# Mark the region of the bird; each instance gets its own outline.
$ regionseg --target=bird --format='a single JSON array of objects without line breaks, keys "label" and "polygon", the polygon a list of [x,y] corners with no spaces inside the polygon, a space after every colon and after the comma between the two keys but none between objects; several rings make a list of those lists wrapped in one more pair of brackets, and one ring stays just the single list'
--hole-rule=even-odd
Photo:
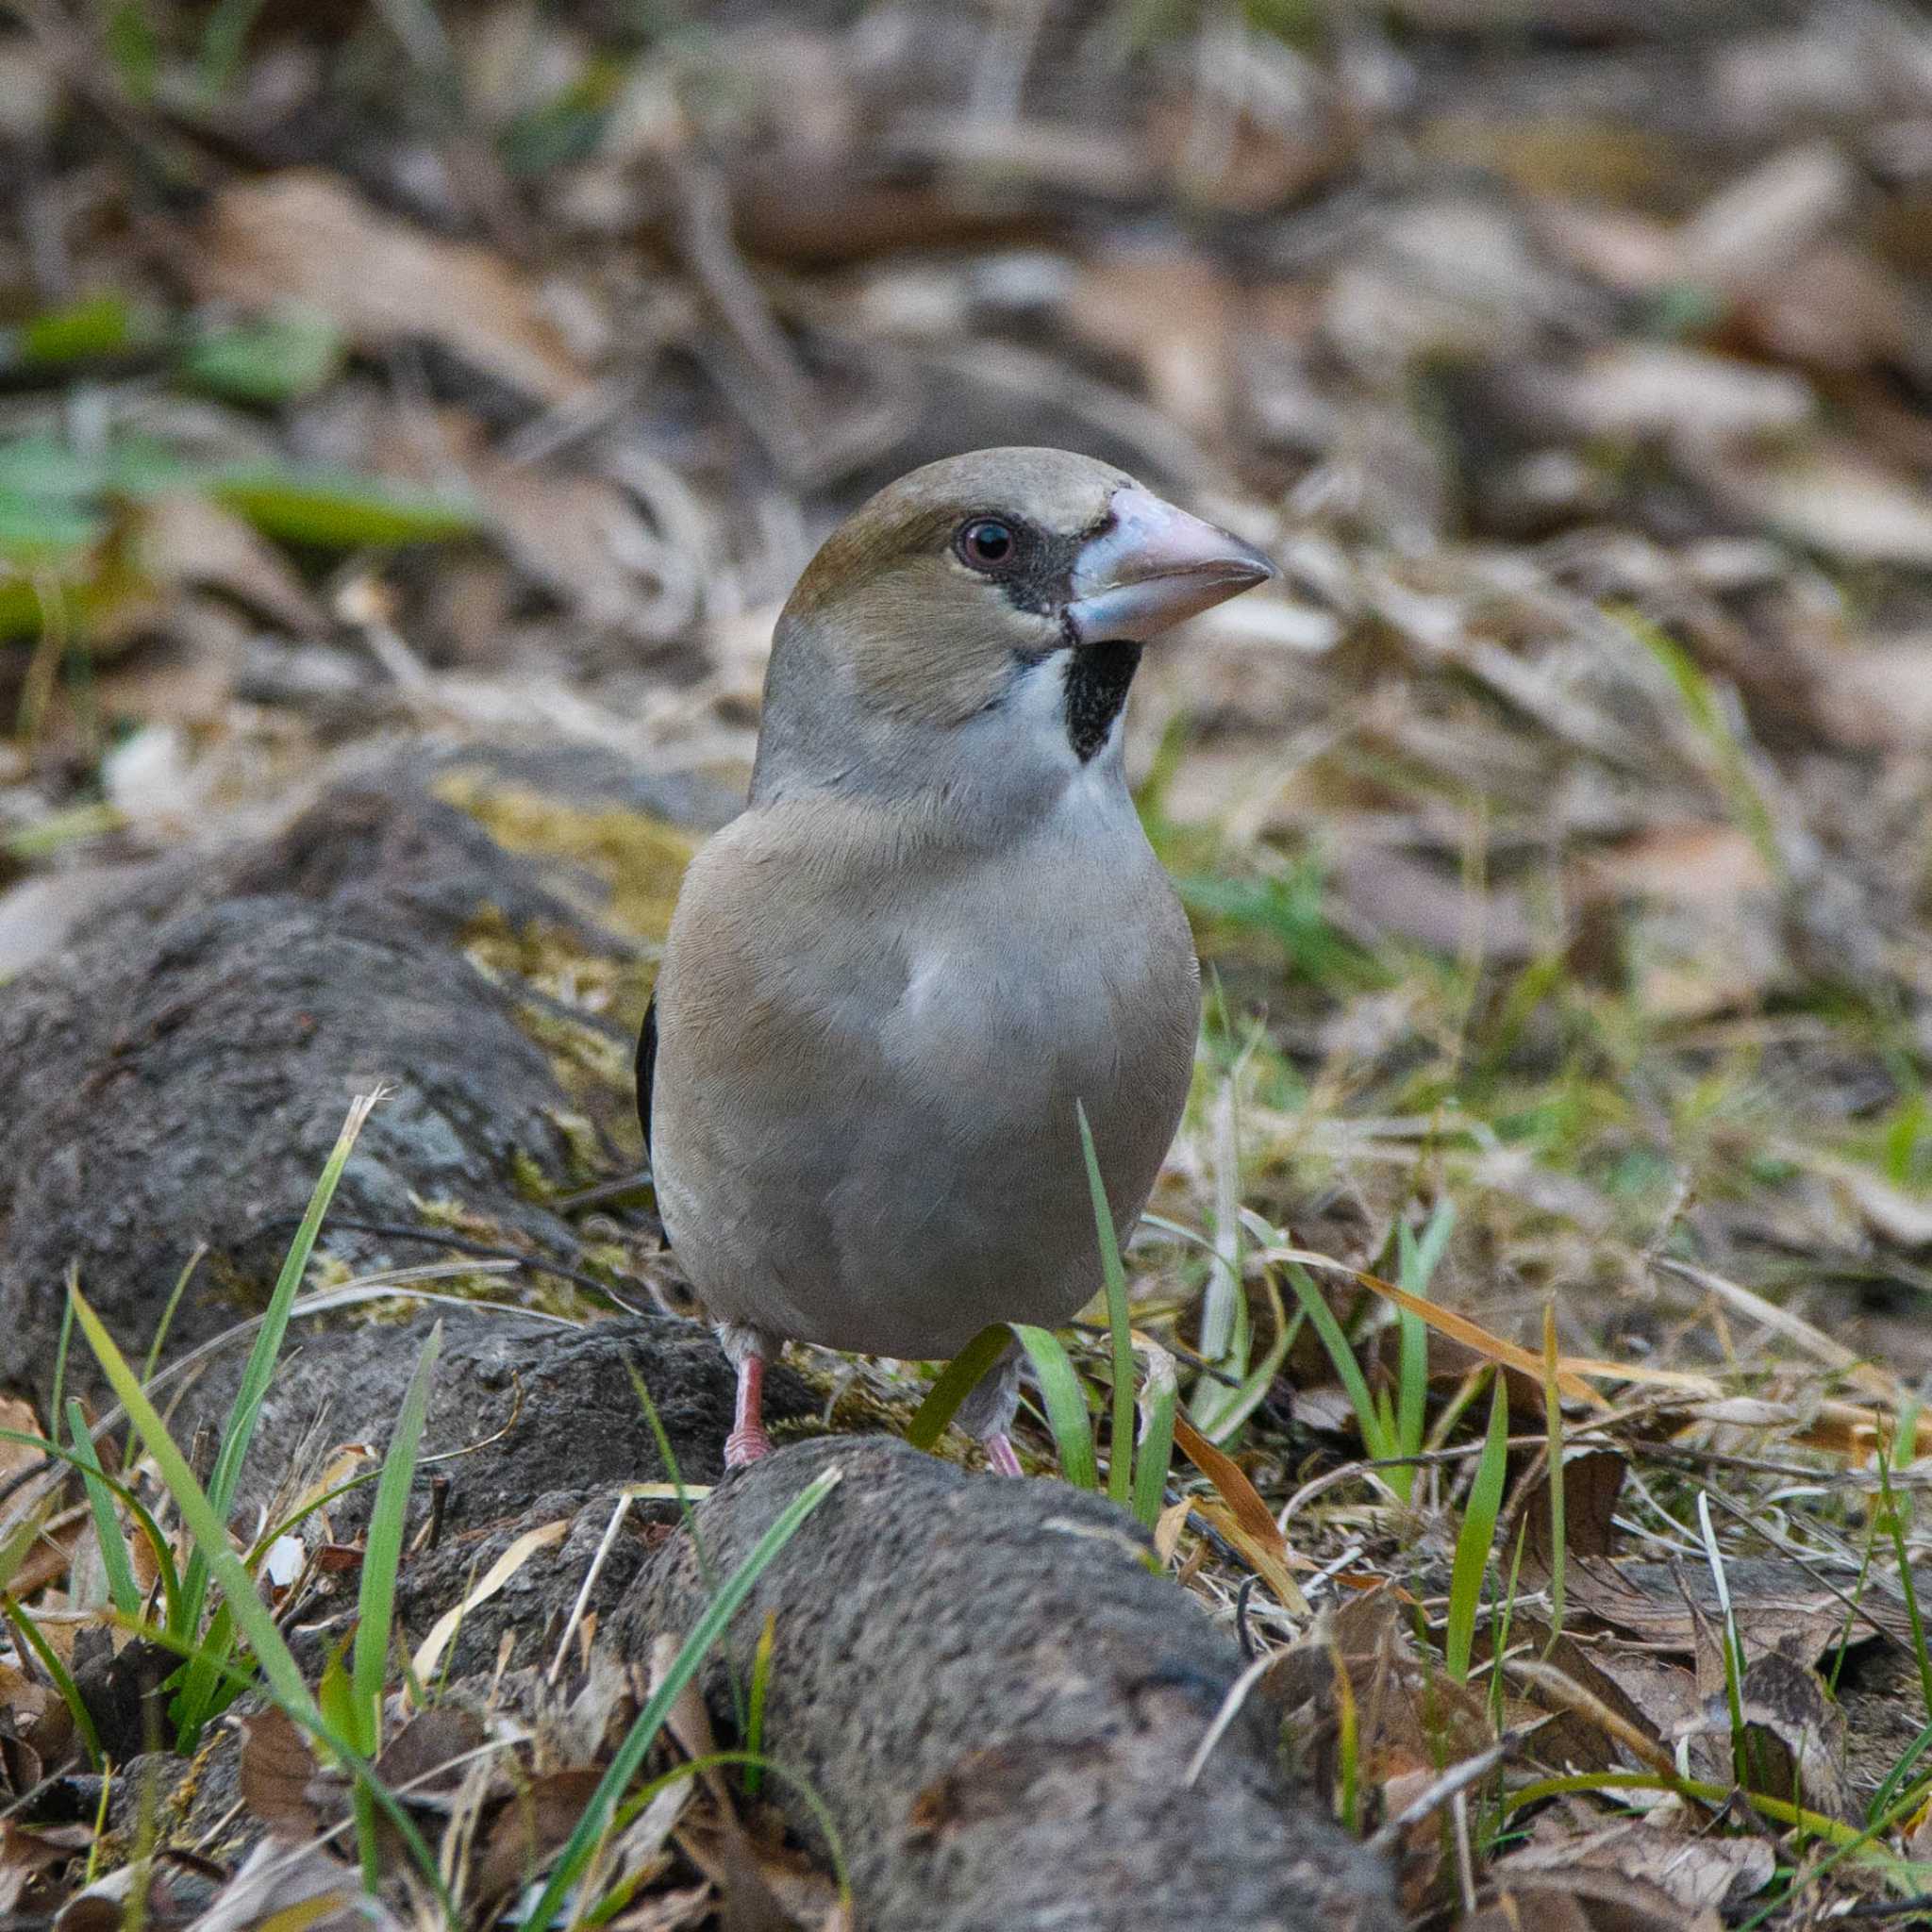
[{"label": "bird", "polygon": [[[1181,1120],[1199,1031],[1199,971],[1187,917],[1139,821],[1123,760],[1124,708],[1146,641],[1277,574],[1264,554],[1097,459],[1058,449],[1003,447],[955,455],[902,475],[836,526],[804,570],[775,624],[746,809],[703,846],[683,877],[637,1052],[638,1105],[666,1240],[716,1328],[737,1377],[727,1469],[771,1453],[760,1407],[764,1371],[788,1341],[915,1361],[949,1357],[994,1322],[1064,1324],[1098,1289],[1103,1264],[1078,1124],[1084,1108],[1119,1239],[1135,1228]],[[955,1418],[981,1440],[995,1472],[1021,1474],[1009,1433],[1018,1400],[1019,1352],[1011,1348]]]}]

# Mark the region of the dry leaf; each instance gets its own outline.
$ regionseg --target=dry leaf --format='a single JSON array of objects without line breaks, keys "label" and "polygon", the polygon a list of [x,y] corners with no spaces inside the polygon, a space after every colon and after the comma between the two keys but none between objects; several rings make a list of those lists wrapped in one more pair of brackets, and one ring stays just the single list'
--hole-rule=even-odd
[{"label": "dry leaf", "polygon": [[[1845,1777],[1846,1718],[1814,1671],[1777,1650],[1757,1657],[1744,1671],[1739,1688],[1753,1789],[1844,1822],[1857,1822],[1860,1811],[1852,1799]],[[1733,1735],[1727,1691],[1721,1690],[1713,1693],[1682,1735],[1720,1739],[1728,1752]],[[1740,1609],[1740,1628],[1748,1614]]]},{"label": "dry leaf", "polygon": [[[1607,1558],[1614,1554],[1616,1536],[1614,1513],[1628,1464],[1620,1451],[1599,1450],[1567,1457],[1563,1461],[1564,1546],[1567,1559]],[[1517,1525],[1524,1525],[1524,1563],[1530,1574],[1548,1574],[1553,1555],[1549,1477],[1546,1471],[1521,1501],[1506,1531],[1502,1547],[1514,1547]]]},{"label": "dry leaf", "polygon": [[[1705,1565],[1584,1561],[1569,1566],[1567,1588],[1572,1604],[1644,1644],[1690,1657],[1697,1651],[1699,1619],[1708,1622],[1719,1615],[1714,1585]],[[1725,1574],[1747,1660],[1773,1650],[1811,1664],[1838,1641],[1848,1614],[1839,1593],[1811,1579],[1798,1565],[1781,1557],[1743,1557],[1727,1562]],[[1909,1634],[1902,1607],[1876,1592],[1867,1591],[1854,1624],[1855,1641],[1872,1634],[1872,1624],[1902,1638]]]},{"label": "dry leaf", "polygon": [[710,1914],[714,1901],[713,1887],[708,1881],[693,1887],[650,1895],[625,1913],[611,1921],[611,1932],[682,1932],[702,1924]]},{"label": "dry leaf", "polygon": [[1839,742],[1848,748],[1880,751],[1922,751],[1932,747],[1932,634],[1898,638],[1815,658],[1816,701],[1823,722]]},{"label": "dry leaf", "polygon": [[411,1659],[413,1674],[419,1683],[433,1679],[443,1652],[469,1613],[496,1594],[532,1557],[564,1540],[570,1530],[570,1519],[559,1519],[523,1533],[501,1555],[461,1603],[440,1617]]},{"label": "dry leaf", "polygon": [[1446,1761],[1473,1755],[1494,1741],[1482,1694],[1445,1678],[1438,1663],[1419,1657],[1409,1625],[1413,1608],[1403,1592],[1386,1584],[1345,1600],[1318,1618],[1303,1638],[1273,1661],[1262,1683],[1270,1695],[1294,1714],[1292,1733],[1317,1788],[1332,1794],[1341,1776],[1341,1674],[1345,1674],[1354,1706],[1358,1755],[1363,1775],[1378,1785],[1414,1771],[1434,1778]]},{"label": "dry leaf", "polygon": [[244,1736],[240,1757],[238,1787],[242,1801],[275,1838],[294,1842],[311,1837],[319,1826],[319,1812],[311,1792],[320,1770],[307,1739],[295,1723],[277,1707],[272,1707],[241,1722]]},{"label": "dry leaf", "polygon": [[537,1875],[573,1833],[603,1774],[596,1766],[558,1770],[531,1779],[515,1792],[491,1822],[472,1874],[472,1890],[478,1899],[498,1899]]},{"label": "dry leaf", "polygon": [[1722,1837],[1661,1828],[1653,1817],[1622,1822],[1581,1835],[1553,1816],[1546,1830],[1541,1820],[1530,1844],[1509,1854],[1501,1870],[1510,1881],[1530,1871],[1560,1874],[1581,1867],[1615,1872],[1653,1886],[1692,1913],[1738,1907],[1771,1882],[1776,1872],[1776,1852],[1768,1839],[1752,1836]]},{"label": "dry leaf", "polygon": [[1780,153],[1727,185],[1679,232],[1680,259],[1686,278],[1753,290],[1787,273],[1851,211],[1858,179],[1845,155],[1831,142],[1816,142]]},{"label": "dry leaf", "polygon": [[382,1749],[374,1768],[381,1781],[395,1790],[408,1786],[410,1795],[453,1790],[460,1778],[462,1767],[458,1762],[485,1743],[487,1733],[482,1720],[458,1704],[441,1703],[412,1717]]},{"label": "dry leaf", "polygon": [[493,377],[554,405],[581,394],[591,379],[524,275],[481,245],[443,241],[373,208],[335,175],[304,169],[231,186],[217,194],[192,254],[191,267],[203,296],[263,308],[293,301],[322,313],[360,348],[379,352],[402,341],[429,336]]},{"label": "dry leaf", "polygon": [[1498,1882],[1484,1906],[1460,1922],[1458,1932],[1723,1932],[1724,1921],[1713,1908],[1687,1912],[1673,1895],[1659,1887],[1617,1872],[1571,1866],[1546,1874],[1530,1872],[1518,1875],[1511,1859],[1498,1867]]},{"label": "dry leaf", "polygon": [[1547,430],[1565,435],[1626,440],[1648,438],[1714,441],[1789,432],[1806,424],[1817,406],[1808,383],[1788,372],[1759,367],[1707,351],[1673,344],[1624,341],[1593,352],[1572,369],[1561,373],[1528,370],[1517,380],[1520,402]]},{"label": "dry leaf", "polygon": [[1224,1501],[1229,1514],[1218,1525],[1258,1569],[1283,1607],[1298,1617],[1309,1615],[1308,1606],[1288,1570],[1291,1552],[1274,1517],[1238,1464],[1204,1438],[1183,1416],[1175,1416],[1175,1441],[1197,1469],[1211,1481]]},{"label": "dry leaf", "polygon": [[[0,1397],[0,1427],[38,1438],[43,1438],[34,1406],[25,1400],[14,1397]],[[42,1459],[42,1452],[24,1444],[0,1440],[0,1479],[38,1465]]]},{"label": "dry leaf", "polygon": [[1769,891],[1775,885],[1757,842],[1733,825],[1693,823],[1656,824],[1620,842],[1591,852],[1572,871],[1573,889],[1585,899],[1630,895],[1691,906]]},{"label": "dry leaf", "polygon": [[1089,267],[1064,303],[1067,321],[1076,334],[1138,364],[1144,386],[1162,409],[1199,433],[1213,434],[1222,429],[1229,404],[1229,342],[1235,291],[1221,267],[1196,250],[1145,250],[1105,255]]},{"label": "dry leaf", "polygon": [[297,636],[325,636],[330,628],[326,616],[281,555],[240,518],[198,491],[182,491],[145,500],[140,507],[137,531],[141,564],[145,575],[163,588],[192,583],[222,591],[257,613]]}]

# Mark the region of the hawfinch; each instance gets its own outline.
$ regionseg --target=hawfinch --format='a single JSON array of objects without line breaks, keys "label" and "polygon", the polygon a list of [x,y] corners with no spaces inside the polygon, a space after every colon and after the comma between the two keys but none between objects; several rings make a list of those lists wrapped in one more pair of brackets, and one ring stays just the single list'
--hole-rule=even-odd
[{"label": "hawfinch", "polygon": [[[683,880],[638,1056],[639,1103],[665,1231],[738,1371],[727,1467],[769,1453],[759,1410],[762,1370],[787,1339],[896,1357],[944,1358],[994,1321],[1062,1324],[1098,1289],[1101,1262],[1075,1110],[1083,1104],[1121,1240],[1135,1227],[1183,1111],[1198,1028],[1198,971],[1186,918],[1139,822],[1123,765],[1123,711],[1144,641],[1275,575],[1252,547],[1162,500],[1110,465],[1051,448],[999,448],[933,462],[886,487],[832,533],[805,571],[776,624],[747,810],[702,849]],[[1013,1355],[960,1411],[999,1471],[1019,1473],[1008,1432],[1018,1393]]]}]

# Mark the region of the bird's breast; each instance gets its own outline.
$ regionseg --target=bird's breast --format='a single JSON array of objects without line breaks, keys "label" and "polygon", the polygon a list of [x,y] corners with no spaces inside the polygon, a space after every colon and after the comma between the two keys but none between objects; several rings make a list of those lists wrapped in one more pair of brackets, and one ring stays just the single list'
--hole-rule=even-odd
[{"label": "bird's breast", "polygon": [[1079,797],[1077,779],[1060,814],[1012,851],[909,894],[899,937],[907,971],[902,991],[881,1031],[881,1047],[909,1091],[929,1095],[955,1144],[978,1142],[985,1157],[1037,1163],[1043,1141],[1065,1139],[1076,1098],[1096,1119],[1152,1108],[1147,1133],[1164,1141],[1174,1123],[1164,1116],[1179,1066],[1183,1083],[1197,1018],[1197,991],[1191,940],[1174,896],[1123,795],[1120,812]]}]

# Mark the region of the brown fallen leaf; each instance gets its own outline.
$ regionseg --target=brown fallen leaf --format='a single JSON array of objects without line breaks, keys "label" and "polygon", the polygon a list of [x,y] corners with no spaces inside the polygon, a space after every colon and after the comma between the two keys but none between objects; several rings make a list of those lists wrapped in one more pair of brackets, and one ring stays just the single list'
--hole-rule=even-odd
[{"label": "brown fallen leaf", "polygon": [[[1530,1707],[1549,1714],[1536,1730],[1534,1751],[1540,1761],[1568,1771],[1587,1767],[1616,1769],[1632,1760],[1670,1775],[1674,1768],[1665,1741],[1672,1728],[1696,1707],[1695,1682],[1690,1672],[1673,1668],[1683,1693],[1663,1703],[1662,1715],[1633,1693],[1624,1674],[1611,1670],[1614,1645],[1581,1642],[1569,1634],[1557,1635],[1535,1616],[1521,1616],[1511,1624],[1511,1649],[1503,1665],[1511,1690],[1526,1697]],[[1486,1655],[1493,1647],[1484,1641],[1479,1646]]]},{"label": "brown fallen leaf", "polygon": [[1678,905],[1697,905],[1770,890],[1774,881],[1757,842],[1736,826],[1705,823],[1658,824],[1584,858],[1573,868],[1572,889],[1584,899],[1637,895]]},{"label": "brown fallen leaf", "polygon": [[1877,751],[1922,751],[1932,747],[1932,634],[1920,633],[1816,657],[1816,702],[1824,726],[1845,747]]},{"label": "brown fallen leaf", "polygon": [[120,1932],[129,1919],[128,1905],[138,1886],[142,1894],[145,1925],[161,1928],[183,1924],[192,1914],[177,1893],[177,1873],[165,1863],[150,1858],[132,1859],[75,1893],[53,1919],[53,1932]]},{"label": "brown fallen leaf", "polygon": [[1222,432],[1230,402],[1232,329],[1236,291],[1227,275],[1210,259],[1192,250],[1146,249],[1108,253],[1091,264],[1069,293],[1064,308],[1068,325],[1078,337],[1137,364],[1148,393],[1163,410],[1202,435]]},{"label": "brown fallen leaf", "polygon": [[[1572,1604],[1643,1644],[1682,1656],[1696,1655],[1699,1622],[1719,1615],[1714,1585],[1704,1565],[1669,1566],[1654,1563],[1583,1561],[1570,1566],[1567,1588]],[[1726,1578],[1747,1661],[1772,1650],[1812,1664],[1838,1641],[1848,1616],[1844,1599],[1784,1557],[1743,1557],[1726,1563]],[[1910,1633],[1901,1604],[1870,1591],[1861,1601],[1855,1641],[1874,1634],[1872,1624],[1904,1639]]]},{"label": "brown fallen leaf", "polygon": [[[1844,1822],[1856,1822],[1859,1815],[1845,1778],[1846,1720],[1815,1671],[1778,1651],[1771,1651],[1751,1661],[1739,1684],[1740,1705],[1746,1734],[1744,1741],[1753,1790]],[[1707,1699],[1696,1718],[1681,1731],[1683,1736],[1720,1739],[1728,1748],[1733,1735],[1727,1691],[1719,1690]]]},{"label": "brown fallen leaf", "polygon": [[319,1767],[304,1733],[283,1711],[274,1706],[242,1722],[243,1736],[237,1784],[242,1803],[277,1839],[295,1842],[312,1836],[318,1828],[321,1816],[311,1790],[317,1780]]},{"label": "brown fallen leaf", "polygon": [[1776,1867],[1775,1849],[1766,1838],[1699,1836],[1659,1826],[1653,1818],[1624,1820],[1591,1833],[1579,1834],[1554,1816],[1540,1824],[1529,1843],[1509,1855],[1503,1869],[1511,1880],[1532,1872],[1566,1873],[1580,1868],[1612,1872],[1658,1889],[1690,1913],[1740,1906],[1773,1880]]},{"label": "brown fallen leaf", "polygon": [[480,1900],[500,1898],[540,1874],[573,1833],[603,1774],[595,1765],[562,1769],[535,1777],[518,1789],[492,1820],[471,1874],[472,1894]]},{"label": "brown fallen leaf", "polygon": [[1502,1863],[1497,1883],[1479,1908],[1460,1921],[1458,1932],[1722,1932],[1724,1922],[1714,1908],[1687,1913],[1681,1904],[1661,1887],[1615,1872],[1571,1866],[1557,1872],[1515,1874],[1512,1861]]},{"label": "brown fallen leaf", "polygon": [[1445,1762],[1474,1755],[1494,1740],[1482,1693],[1446,1679],[1438,1665],[1419,1656],[1409,1625],[1413,1608],[1402,1591],[1385,1585],[1345,1600],[1317,1619],[1304,1637],[1274,1659],[1262,1682],[1266,1693],[1295,1715],[1292,1732],[1306,1757],[1306,1769],[1318,1789],[1330,1795],[1340,1787],[1344,1680],[1353,1707],[1357,1753],[1363,1775],[1378,1785],[1415,1771],[1435,1778]]},{"label": "brown fallen leaf", "polygon": [[1684,275],[1728,289],[1752,290],[1786,274],[1853,210],[1858,181],[1850,160],[1835,143],[1820,140],[1782,151],[1718,191],[1678,233]]},{"label": "brown fallen leaf", "polygon": [[1809,251],[1791,273],[1757,284],[1739,303],[1732,321],[1737,331],[1770,358],[1836,374],[1851,373],[1873,363],[1909,363],[1924,326],[1913,293],[1891,270],[1861,247],[1835,238]]},{"label": "brown fallen leaf", "polygon": [[[43,1440],[34,1405],[16,1397],[0,1397],[0,1427]],[[29,1445],[0,1440],[0,1477],[11,1476],[21,1471],[37,1465],[42,1458],[42,1452]]]},{"label": "brown fallen leaf", "polygon": [[1339,853],[1333,886],[1352,915],[1362,926],[1448,954],[1475,953],[1494,968],[1522,963],[1536,952],[1536,938],[1524,896],[1511,886],[1474,889],[1454,874],[1380,843],[1350,840]]},{"label": "brown fallen leaf", "polygon": [[[1567,1559],[1607,1558],[1614,1555],[1616,1540],[1614,1514],[1628,1466],[1622,1453],[1611,1450],[1596,1450],[1568,1457],[1563,1461],[1564,1546]],[[1506,1529],[1504,1547],[1514,1547],[1518,1524],[1524,1529],[1524,1561],[1530,1574],[1547,1574],[1553,1557],[1550,1481],[1546,1471],[1524,1496]]]},{"label": "brown fallen leaf", "polygon": [[408,1787],[410,1796],[454,1789],[466,1768],[458,1762],[484,1743],[487,1735],[484,1724],[475,1713],[456,1704],[441,1703],[414,1716],[386,1743],[374,1767],[381,1781],[394,1790]]},{"label": "brown fallen leaf", "polygon": [[611,1932],[683,1932],[703,1923],[711,1911],[716,1897],[712,1887],[708,1881],[696,1886],[651,1895],[611,1923]]},{"label": "brown fallen leaf", "polygon": [[487,247],[442,240],[371,207],[333,174],[296,170],[226,188],[216,196],[188,258],[191,275],[202,297],[260,308],[294,301],[323,313],[359,348],[376,353],[406,340],[429,336],[500,381],[554,405],[581,394],[591,379],[527,278]]},{"label": "brown fallen leaf", "polygon": [[[469,486],[508,555],[523,575],[543,587],[590,623],[655,639],[675,635],[690,624],[699,606],[702,543],[688,513],[679,526],[660,536],[626,491],[611,480],[544,461],[514,462],[488,447],[470,423],[450,410],[441,418]],[[671,508],[689,510],[686,497]]]},{"label": "brown fallen leaf", "polygon": [[0,1820],[0,1912],[10,1916],[34,1880],[49,1874],[86,1853],[94,1837],[90,1827],[76,1825],[36,1827],[19,1824],[10,1820]]},{"label": "brown fallen leaf", "polygon": [[1605,346],[1564,373],[1524,371],[1520,398],[1532,418],[1559,434],[1624,440],[1650,437],[1710,441],[1788,432],[1804,425],[1817,406],[1808,383],[1786,371],[1757,367],[1713,352],[1677,344],[1628,341]]},{"label": "brown fallen leaf", "polygon": [[262,617],[298,636],[324,636],[330,626],[321,608],[278,552],[240,518],[196,491],[175,491],[144,501],[138,509],[135,532],[141,569],[157,584],[167,588],[191,583],[219,590]]}]

